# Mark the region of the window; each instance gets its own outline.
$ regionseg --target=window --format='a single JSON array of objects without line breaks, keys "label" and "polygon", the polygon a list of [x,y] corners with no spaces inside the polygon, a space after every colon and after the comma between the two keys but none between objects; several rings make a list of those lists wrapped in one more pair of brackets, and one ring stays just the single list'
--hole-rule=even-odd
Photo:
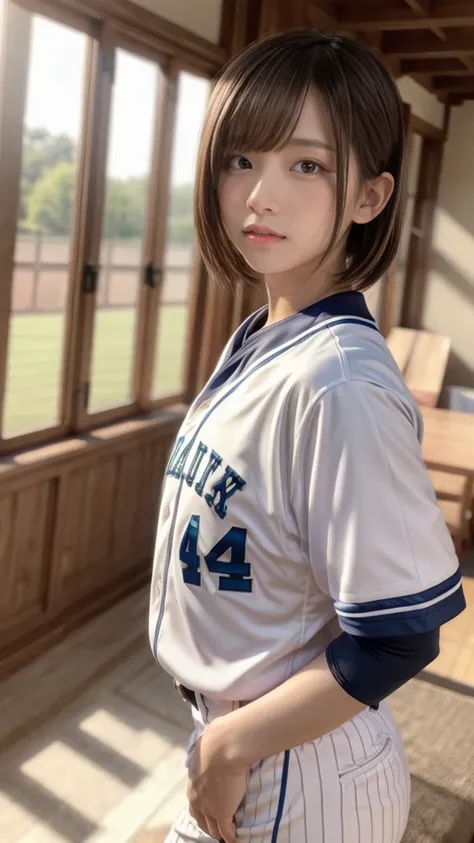
[{"label": "window", "polygon": [[113,89],[107,167],[107,180],[100,252],[100,268],[92,350],[91,388],[89,411],[129,404],[133,401],[133,368],[137,338],[137,321],[140,285],[143,279],[144,249],[147,225],[148,189],[151,175],[158,87],[164,84],[162,72],[157,64],[119,49],[116,54],[115,81]]},{"label": "window", "polygon": [[153,398],[182,393],[184,389],[185,363],[189,297],[195,260],[193,233],[193,187],[199,140],[210,87],[209,81],[184,72],[179,75],[176,124],[171,172],[171,192],[167,222],[163,285],[159,308],[158,323],[155,347],[152,392]]},{"label": "window", "polygon": [[64,347],[65,317],[71,272],[71,236],[77,177],[77,151],[81,132],[86,41],[86,36],[68,27],[35,15],[31,23],[27,93],[22,142],[21,182],[13,277],[11,310],[3,418],[3,435],[8,437],[28,429],[54,425],[59,421]]},{"label": "window", "polygon": [[210,70],[201,71],[148,43],[77,12],[61,12],[61,0],[47,18],[47,0],[43,0],[42,15],[31,13],[11,0],[4,43],[6,70],[0,80],[0,140],[7,153],[0,158],[0,180],[9,187],[0,195],[0,222],[6,221],[13,206],[17,217],[1,244],[0,335],[1,450],[7,450],[79,431],[183,399],[186,391],[189,300],[197,263],[193,237],[193,187],[199,137],[210,89]]}]

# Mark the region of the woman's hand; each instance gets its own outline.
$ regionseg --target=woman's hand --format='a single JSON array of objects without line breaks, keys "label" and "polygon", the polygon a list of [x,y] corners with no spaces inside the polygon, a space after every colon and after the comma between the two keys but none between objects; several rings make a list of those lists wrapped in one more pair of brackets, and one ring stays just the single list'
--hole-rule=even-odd
[{"label": "woman's hand", "polygon": [[207,727],[194,746],[189,763],[188,795],[190,814],[201,829],[217,840],[222,840],[226,843],[235,843],[236,835],[234,816],[244,796],[246,788],[246,770],[238,767],[230,760],[226,751],[226,716],[217,718]]}]

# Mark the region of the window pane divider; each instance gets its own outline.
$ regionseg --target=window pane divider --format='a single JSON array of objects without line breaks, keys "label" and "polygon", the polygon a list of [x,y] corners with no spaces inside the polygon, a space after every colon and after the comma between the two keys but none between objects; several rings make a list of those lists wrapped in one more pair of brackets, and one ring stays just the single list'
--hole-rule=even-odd
[{"label": "window pane divider", "polygon": [[14,266],[21,184],[24,118],[26,104],[31,33],[31,15],[10,0],[3,0],[4,8],[0,13],[2,20],[0,62],[0,182],[2,186],[0,198],[0,421],[3,440],[3,414],[7,375],[7,359],[9,343]]},{"label": "window pane divider", "polygon": [[[147,213],[148,226],[147,235],[150,251],[145,257],[145,264],[148,258],[157,271],[164,272],[164,264],[170,187],[173,140],[176,118],[177,92],[179,65],[177,61],[173,60],[169,64],[164,84],[158,94],[155,142],[151,180],[152,185]],[[162,284],[152,287],[142,282],[140,293],[140,300],[138,318],[138,344],[133,380],[133,393],[141,409],[146,410],[152,406],[151,392],[154,369],[154,358],[158,329],[158,315],[162,294]]]},{"label": "window pane divider", "polygon": [[104,28],[104,36],[95,53],[94,62],[95,66],[90,79],[90,111],[85,143],[87,150],[84,157],[89,156],[84,179],[84,213],[82,237],[82,247],[78,251],[79,257],[75,284],[79,297],[77,325],[76,355],[69,382],[73,384],[72,395],[77,398],[72,403],[72,422],[74,430],[81,431],[90,426],[91,415],[83,399],[91,374],[93,332],[97,298],[97,292],[86,292],[82,283],[86,265],[100,267],[102,229],[106,187],[106,175],[112,91],[114,83],[114,64],[104,58],[116,49],[110,42]]}]

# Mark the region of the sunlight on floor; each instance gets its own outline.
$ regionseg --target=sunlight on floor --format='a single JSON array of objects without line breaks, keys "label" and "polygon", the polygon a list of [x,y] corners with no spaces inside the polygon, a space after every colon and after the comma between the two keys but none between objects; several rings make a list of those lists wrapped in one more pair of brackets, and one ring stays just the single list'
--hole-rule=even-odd
[{"label": "sunlight on floor", "polygon": [[[184,762],[191,722],[189,710],[178,698],[168,677],[158,669],[144,643],[121,658],[116,650],[111,651],[109,666],[104,663],[104,654],[112,631],[123,624],[123,618],[141,614],[143,595],[136,595],[76,634],[74,647],[62,648],[27,668],[18,677],[18,688],[35,687],[49,675],[51,697],[55,701],[63,685],[70,690],[70,660],[72,652],[77,663],[77,675],[81,678],[81,659],[86,659],[91,670],[95,659],[101,666],[102,678],[86,691],[78,691],[72,704],[59,715],[52,716],[7,752],[0,753],[0,843],[163,843],[169,828],[184,804],[186,776]],[[474,686],[474,578],[466,576],[463,583],[469,609],[443,628],[441,655],[429,669],[434,679]],[[14,698],[12,686],[0,683],[0,696]],[[91,629],[96,646],[91,646]],[[23,716],[27,716],[28,708],[25,704]]]}]

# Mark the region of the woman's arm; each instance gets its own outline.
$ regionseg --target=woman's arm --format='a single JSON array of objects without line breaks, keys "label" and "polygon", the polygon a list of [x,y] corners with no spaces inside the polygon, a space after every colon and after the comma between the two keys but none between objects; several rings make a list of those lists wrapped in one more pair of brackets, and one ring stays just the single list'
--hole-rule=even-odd
[{"label": "woman's arm", "polygon": [[233,712],[217,718],[208,725],[196,744],[189,762],[188,798],[190,814],[201,829],[217,840],[221,839],[228,843],[236,843],[236,832],[233,818],[245,793],[247,771],[254,763],[288,748],[304,743],[336,727],[366,707],[347,694],[339,685],[329,668],[323,653],[318,659],[268,694]]},{"label": "woman's arm", "polygon": [[328,666],[325,653],[268,694],[233,712],[212,722],[212,735],[208,736],[214,745],[217,761],[236,770],[246,770],[256,762],[285,750],[313,740],[333,730],[363,710],[366,706],[347,694],[337,682]]},{"label": "woman's arm", "polygon": [[427,633],[379,638],[370,638],[344,633],[332,642],[327,651],[303,670],[263,697],[214,722],[213,726],[216,749],[224,762],[238,769],[248,769],[254,762],[315,739],[334,730],[369,705],[374,706],[409,680],[436,658],[439,652],[439,629]]},{"label": "woman's arm", "polygon": [[427,633],[374,638],[343,633],[330,644],[325,653],[274,690],[227,715],[215,719],[203,732],[190,759],[188,794],[191,814],[201,828],[215,838],[235,843],[235,830],[232,819],[245,791],[247,770],[256,762],[318,738],[332,731],[370,705],[375,705],[415,675],[437,656],[439,651],[439,632],[437,628]]}]

